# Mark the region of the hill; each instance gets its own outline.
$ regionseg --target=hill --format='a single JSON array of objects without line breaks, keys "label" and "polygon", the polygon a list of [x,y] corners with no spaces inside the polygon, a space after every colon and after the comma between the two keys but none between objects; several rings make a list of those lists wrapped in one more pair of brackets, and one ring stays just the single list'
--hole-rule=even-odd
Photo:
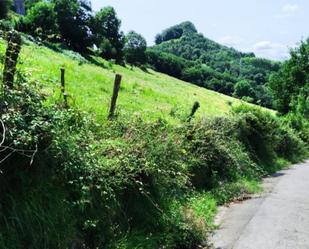
[{"label": "hill", "polygon": [[[19,67],[29,78],[39,82],[44,85],[46,93],[55,97],[51,99],[59,97],[60,69],[63,65],[66,69],[66,84],[71,103],[75,103],[80,108],[88,112],[95,114],[99,119],[106,118],[113,88],[113,83],[116,72],[122,74],[123,78],[118,103],[118,109],[120,113],[129,116],[136,114],[142,115],[145,120],[154,120],[159,118],[163,118],[175,123],[180,119],[184,119],[188,116],[195,101],[200,101],[201,107],[197,114],[199,117],[208,116],[218,116],[226,115],[230,109],[232,105],[239,105],[241,101],[188,83],[160,73],[150,70],[146,72],[139,69],[119,66],[96,57],[91,58],[93,64],[78,54],[67,50],[56,51],[27,41],[22,49]],[[4,41],[0,41],[0,54],[4,55],[6,46]]]},{"label": "hill", "polygon": [[[150,249],[163,247],[170,249],[203,248],[208,245],[208,236],[212,228],[217,206],[234,200],[239,196],[258,191],[258,179],[281,168],[288,163],[302,159],[307,151],[304,143],[295,131],[278,117],[265,110],[246,104],[234,109],[231,116],[226,115],[231,107],[238,105],[241,101],[190,84],[156,72],[118,66],[95,57],[84,58],[77,53],[61,49],[55,45],[50,49],[25,40],[18,63],[17,76],[10,86],[7,76],[9,71],[4,72],[5,94],[0,94],[1,111],[0,122],[0,194],[1,198],[0,213],[0,247],[9,249],[24,248],[44,249],[51,248],[121,248],[125,249],[138,248]],[[119,100],[119,116],[110,122],[106,120],[115,72],[124,75]],[[57,104],[60,97],[59,80],[59,68],[66,67],[66,84],[71,104],[86,112],[81,112],[75,108],[69,109]],[[187,118],[193,103],[197,99],[202,106],[198,113],[199,117],[213,116],[204,120],[197,119],[190,123],[181,121]],[[5,43],[0,41],[0,62],[17,60],[9,53],[5,56]],[[101,122],[93,118],[89,114],[97,115]],[[47,102],[42,90],[48,95]],[[41,89],[34,87],[34,81]],[[132,118],[136,114],[142,118]],[[13,47],[11,38],[9,47]]]},{"label": "hill", "polygon": [[[243,53],[236,50],[219,44],[205,37],[197,31],[193,24],[189,22],[185,22],[165,30],[156,36],[156,45],[147,50],[152,59],[151,64],[157,69],[161,71],[156,62],[156,57],[163,57],[169,55],[176,56],[173,61],[177,61],[181,68],[180,73],[174,76],[207,88],[213,90],[229,95],[248,100],[255,103],[270,107],[271,105],[271,98],[266,86],[270,74],[279,70],[280,64],[266,59],[258,58],[252,53]],[[173,75],[174,72],[164,71]]]}]

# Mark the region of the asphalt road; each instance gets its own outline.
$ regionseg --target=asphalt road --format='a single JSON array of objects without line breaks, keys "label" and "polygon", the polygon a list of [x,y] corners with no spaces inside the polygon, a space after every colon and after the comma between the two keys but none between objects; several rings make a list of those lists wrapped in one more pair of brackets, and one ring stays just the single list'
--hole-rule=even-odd
[{"label": "asphalt road", "polygon": [[282,171],[264,180],[263,186],[265,191],[261,194],[241,203],[236,203],[224,208],[220,209],[216,222],[221,227],[214,234],[212,241],[216,249],[309,249],[309,160],[305,163],[296,165],[287,170]]}]

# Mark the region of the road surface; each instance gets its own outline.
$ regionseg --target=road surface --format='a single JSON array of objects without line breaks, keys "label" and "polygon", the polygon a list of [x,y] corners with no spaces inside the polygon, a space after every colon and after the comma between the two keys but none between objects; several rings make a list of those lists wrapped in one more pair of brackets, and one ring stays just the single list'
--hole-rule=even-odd
[{"label": "road surface", "polygon": [[216,249],[309,249],[309,160],[305,163],[299,164],[278,173],[273,176],[266,179],[263,184],[264,192],[258,196],[254,196],[250,200],[240,203],[232,204],[228,207],[224,207],[220,209],[216,222],[221,227],[213,234],[212,241]]}]

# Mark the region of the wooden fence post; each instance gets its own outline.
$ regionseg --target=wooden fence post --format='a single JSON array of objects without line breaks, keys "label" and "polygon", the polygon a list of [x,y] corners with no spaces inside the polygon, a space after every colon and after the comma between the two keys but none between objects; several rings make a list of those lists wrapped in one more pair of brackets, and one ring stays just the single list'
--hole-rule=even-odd
[{"label": "wooden fence post", "polygon": [[18,32],[14,31],[12,31],[8,33],[8,38],[7,36],[8,43],[6,51],[5,63],[3,73],[3,79],[4,91],[5,89],[6,88],[11,89],[13,88],[14,76],[16,71],[16,67],[19,54],[21,49],[21,45],[22,41],[21,36]]},{"label": "wooden fence post", "polygon": [[61,90],[64,100],[64,105],[67,109],[68,105],[67,98],[67,94],[65,90],[65,68],[63,67],[59,70],[61,70]]},{"label": "wooden fence post", "polygon": [[114,84],[113,92],[112,96],[110,109],[108,118],[111,119],[114,117],[116,106],[118,95],[120,88],[120,87],[122,76],[118,74],[116,74]]},{"label": "wooden fence post", "polygon": [[190,122],[194,116],[196,112],[200,107],[200,103],[196,101],[193,106],[192,109],[190,116],[189,114],[188,122]]}]

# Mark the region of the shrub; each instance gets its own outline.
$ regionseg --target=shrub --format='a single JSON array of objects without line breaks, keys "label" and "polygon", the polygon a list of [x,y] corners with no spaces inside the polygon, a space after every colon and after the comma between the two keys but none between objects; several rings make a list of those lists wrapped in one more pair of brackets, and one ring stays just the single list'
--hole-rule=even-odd
[{"label": "shrub", "polygon": [[196,124],[188,129],[186,147],[188,151],[188,165],[191,175],[191,181],[195,187],[205,189],[210,189],[218,186],[224,182],[237,180],[242,176],[256,177],[258,173],[255,163],[251,160],[240,141],[237,140],[236,125],[236,121],[223,118],[216,118],[218,119],[204,121]]},{"label": "shrub", "polygon": [[12,30],[13,26],[11,22],[7,20],[0,20],[0,37],[4,37],[4,31],[8,31]]},{"label": "shrub", "polygon": [[0,224],[2,228],[0,234],[0,248],[36,248],[66,248],[69,238],[75,235],[74,226],[75,220],[68,210],[70,206],[64,200],[67,194],[62,188],[61,179],[55,178],[52,161],[49,151],[49,147],[52,140],[52,133],[54,117],[57,113],[57,109],[48,108],[43,105],[44,96],[38,93],[35,83],[28,83],[20,73],[13,90],[5,89],[5,95],[0,96],[1,109],[0,118],[2,124],[0,129],[1,139],[5,138],[0,147],[0,182]]},{"label": "shrub", "polygon": [[264,165],[265,172],[272,172],[276,170],[276,159],[279,157],[292,160],[292,154],[296,158],[300,159],[304,154],[304,149],[305,145],[301,139],[288,127],[282,124],[281,120],[273,113],[267,112],[260,108],[247,106],[244,105],[234,108],[235,115],[239,115],[239,138],[246,146],[254,160],[261,165]]},{"label": "shrub", "polygon": [[309,124],[308,120],[301,114],[292,112],[282,117],[282,120],[283,124],[287,127],[289,127],[294,130],[293,131],[297,133],[300,138],[304,141],[307,146],[309,145]]},{"label": "shrub", "polygon": [[50,40],[54,38],[58,35],[59,35],[58,28],[56,22],[56,13],[54,10],[54,4],[53,4],[49,2],[38,2],[28,11],[27,15],[23,20],[23,25],[21,26],[25,26],[22,29],[32,35],[40,38],[44,40],[50,39],[48,40]]},{"label": "shrub", "polygon": [[[70,203],[75,203],[75,212],[79,221],[79,228],[87,245],[93,248],[120,241],[119,243],[134,243],[122,240],[127,237],[131,240],[136,240],[135,233],[149,234],[154,232],[168,235],[164,236],[161,235],[157,245],[161,243],[176,243],[175,239],[179,240],[175,233],[179,233],[183,227],[169,215],[171,203],[187,192],[188,184],[188,178],[181,151],[181,142],[164,122],[144,124],[140,119],[132,122],[115,122],[106,124],[98,139],[94,134],[98,132],[92,122],[74,113],[71,120],[59,119],[57,131],[54,138],[55,146],[54,150],[58,153],[56,163],[60,169],[68,189],[72,191],[70,195]],[[182,232],[189,233],[189,227]]]}]

